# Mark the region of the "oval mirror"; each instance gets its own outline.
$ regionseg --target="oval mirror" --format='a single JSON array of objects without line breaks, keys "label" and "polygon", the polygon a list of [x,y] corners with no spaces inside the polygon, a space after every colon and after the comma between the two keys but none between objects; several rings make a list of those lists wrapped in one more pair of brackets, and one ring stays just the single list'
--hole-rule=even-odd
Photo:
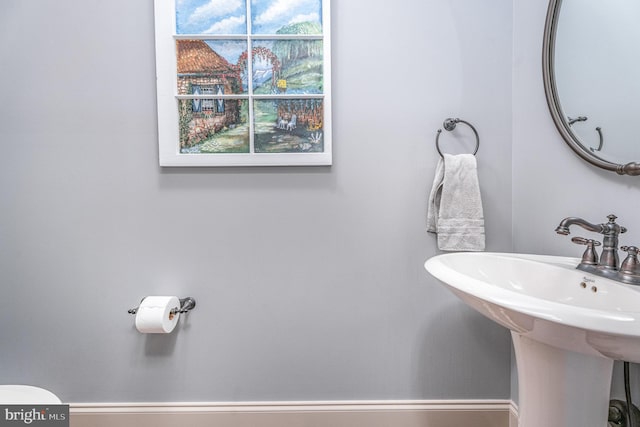
[{"label": "oval mirror", "polygon": [[629,0],[550,0],[544,34],[543,53],[543,73],[546,96],[550,111],[557,128],[568,145],[581,157],[593,165],[625,175],[640,175],[640,138],[640,55],[635,55],[635,50],[640,44],[640,2]]}]

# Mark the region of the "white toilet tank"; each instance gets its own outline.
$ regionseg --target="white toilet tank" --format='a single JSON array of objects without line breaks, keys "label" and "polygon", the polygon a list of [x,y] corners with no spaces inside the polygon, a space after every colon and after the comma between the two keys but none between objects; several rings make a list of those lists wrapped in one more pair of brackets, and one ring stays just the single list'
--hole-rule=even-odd
[{"label": "white toilet tank", "polygon": [[61,400],[56,395],[49,391],[38,387],[23,385],[0,385],[0,404],[10,405],[15,404],[61,404]]}]

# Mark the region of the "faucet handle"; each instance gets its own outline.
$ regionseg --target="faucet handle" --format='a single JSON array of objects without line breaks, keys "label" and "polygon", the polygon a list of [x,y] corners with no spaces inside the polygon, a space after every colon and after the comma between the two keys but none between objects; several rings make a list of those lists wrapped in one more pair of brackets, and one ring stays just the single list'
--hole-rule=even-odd
[{"label": "faucet handle", "polygon": [[574,243],[588,246],[582,256],[581,264],[592,265],[598,265],[598,256],[594,248],[596,246],[600,246],[601,242],[591,239],[587,239],[583,237],[574,237],[570,240]]},{"label": "faucet handle", "polygon": [[620,269],[621,273],[636,274],[640,274],[640,262],[638,258],[638,253],[640,250],[638,247],[632,246],[623,246],[619,248],[628,253],[626,258],[621,265]]}]

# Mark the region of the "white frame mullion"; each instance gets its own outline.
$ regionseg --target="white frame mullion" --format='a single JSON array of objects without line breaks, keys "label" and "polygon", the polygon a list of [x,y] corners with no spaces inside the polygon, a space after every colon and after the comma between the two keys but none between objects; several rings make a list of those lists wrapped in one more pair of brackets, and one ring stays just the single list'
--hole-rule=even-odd
[{"label": "white frame mullion", "polygon": [[249,116],[249,154],[255,154],[255,122],[253,100],[254,99],[253,92],[253,39],[251,35],[252,25],[251,4],[251,0],[246,0],[247,48],[248,53],[247,66],[247,74],[248,72],[247,81],[247,89],[249,96],[248,104]]}]

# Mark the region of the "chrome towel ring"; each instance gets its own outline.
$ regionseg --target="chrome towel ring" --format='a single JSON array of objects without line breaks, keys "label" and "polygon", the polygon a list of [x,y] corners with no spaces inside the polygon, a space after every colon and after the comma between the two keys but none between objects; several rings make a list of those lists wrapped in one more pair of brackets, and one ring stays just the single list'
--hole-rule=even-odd
[{"label": "chrome towel ring", "polygon": [[[458,118],[447,118],[443,123],[444,130],[451,131],[456,127],[457,123],[463,123],[470,127],[474,133],[476,138],[476,146],[473,155],[477,153],[480,145],[479,136],[477,131],[473,125],[466,121]],[[440,148],[439,143],[439,139],[442,129],[438,129],[436,137],[436,148],[441,157],[443,157],[443,154]]]}]

